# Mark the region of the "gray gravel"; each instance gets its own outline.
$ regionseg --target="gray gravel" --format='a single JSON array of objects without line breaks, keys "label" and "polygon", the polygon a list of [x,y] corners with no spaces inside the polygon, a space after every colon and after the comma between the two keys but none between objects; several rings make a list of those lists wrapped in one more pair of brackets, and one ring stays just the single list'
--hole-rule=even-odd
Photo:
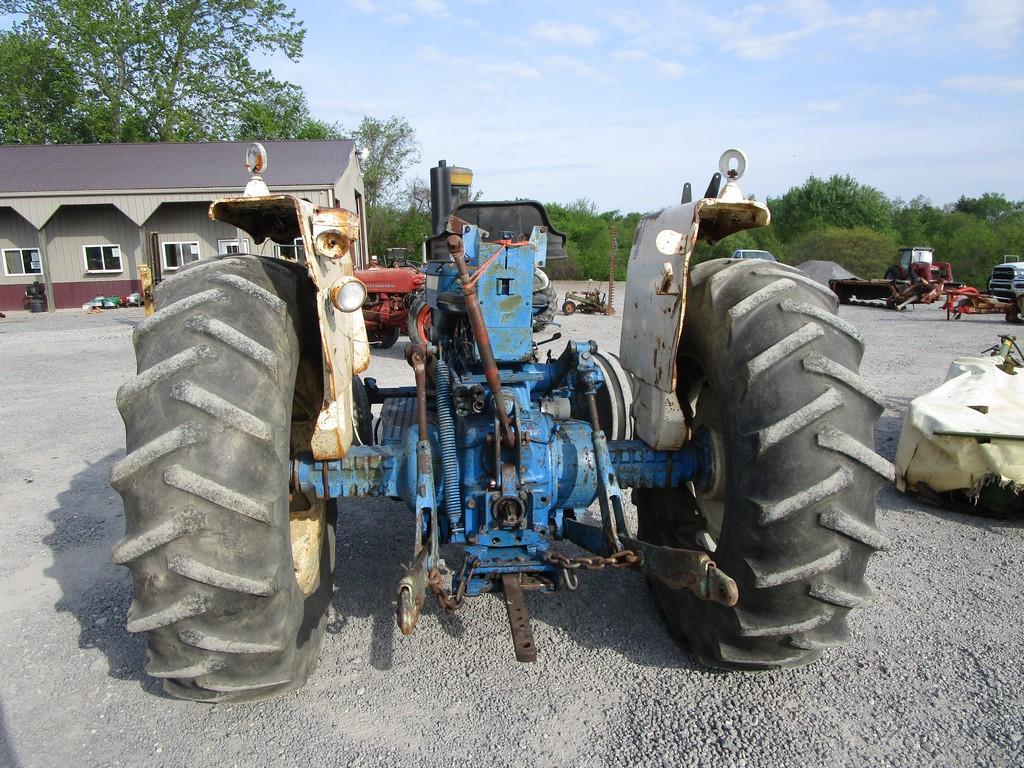
[{"label": "gray gravel", "polygon": [[[119,498],[105,483],[109,467],[123,452],[123,429],[112,399],[117,386],[134,372],[129,333],[142,312],[123,309],[92,317],[73,310],[42,317],[11,312],[0,324],[0,451],[4,468],[0,493],[0,766],[104,765],[239,766],[382,765],[645,765],[786,766],[831,765],[1020,765],[1024,754],[1024,695],[1020,595],[1024,593],[1024,526],[933,509],[886,489],[880,496],[879,523],[895,544],[868,568],[881,594],[875,606],[852,617],[852,642],[811,667],[778,673],[728,674],[703,670],[667,635],[641,577],[631,573],[587,574],[578,593],[528,597],[541,657],[534,666],[514,663],[503,606],[494,596],[474,600],[454,619],[430,609],[411,639],[394,627],[391,598],[400,563],[410,556],[412,522],[404,507],[382,499],[345,503],[339,534],[338,590],[318,672],[303,690],[270,702],[235,707],[198,705],[168,699],[143,673],[144,639],[127,634],[122,624],[130,599],[130,577],[108,559],[124,523]],[[864,308],[842,308],[870,341],[862,371],[887,395],[889,407],[876,429],[879,450],[891,460],[908,400],[940,383],[952,357],[989,347],[1006,328],[999,317],[975,317],[949,323],[934,305],[899,314]],[[619,319],[578,315],[562,320],[564,334],[596,338],[607,349],[617,349]],[[376,355],[370,373],[385,383],[412,382],[399,347]]]}]

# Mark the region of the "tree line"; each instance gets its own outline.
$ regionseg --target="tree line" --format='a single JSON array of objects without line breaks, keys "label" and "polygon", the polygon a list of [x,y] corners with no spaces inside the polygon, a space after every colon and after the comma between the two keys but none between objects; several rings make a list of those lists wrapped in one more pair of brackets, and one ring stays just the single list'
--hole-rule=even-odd
[{"label": "tree line", "polygon": [[[998,193],[986,193],[979,197],[961,196],[956,202],[938,207],[922,196],[909,201],[891,199],[878,190],[847,176],[834,175],[826,180],[811,176],[804,184],[766,202],[773,216],[769,227],[738,232],[713,245],[700,243],[693,259],[697,262],[730,255],[736,248],[769,250],[782,262],[795,265],[812,260],[834,261],[861,278],[881,278],[897,258],[900,245],[935,247],[935,260],[950,262],[956,279],[985,289],[992,267],[1008,254],[1024,255],[1024,201],[1012,201]],[[616,237],[615,279],[625,279],[628,259],[638,222],[645,214],[637,212],[600,211],[592,201],[580,199],[568,204],[546,203],[552,225],[567,235],[568,260],[550,263],[548,271],[554,278],[608,280],[612,232]],[[384,217],[389,224],[377,234],[382,247],[399,246],[417,249],[429,232],[429,211],[410,198],[407,204],[392,205]]]},{"label": "tree line", "polygon": [[[14,16],[11,28],[0,32],[0,143],[62,143],[353,138],[369,155],[363,166],[370,249],[377,254],[396,246],[418,251],[429,232],[429,192],[424,181],[404,179],[420,158],[414,130],[403,117],[366,117],[350,128],[314,117],[304,89],[251,64],[252,53],[280,54],[295,62],[301,58],[306,29],[294,10],[279,0],[0,0],[0,12]],[[939,206],[920,196],[908,201],[893,198],[846,175],[814,178],[766,202],[774,215],[770,227],[737,233],[714,245],[700,244],[695,260],[729,255],[736,248],[763,248],[790,265],[816,259],[834,261],[863,278],[882,277],[902,244],[934,246],[937,260],[952,262],[955,278],[984,288],[992,266],[1006,254],[1024,254],[1024,203],[992,192]],[[615,278],[623,279],[640,212],[600,211],[592,201],[580,199],[570,203],[546,205],[553,225],[568,235],[568,260],[550,266],[552,277],[607,279],[613,232],[616,240]]]}]

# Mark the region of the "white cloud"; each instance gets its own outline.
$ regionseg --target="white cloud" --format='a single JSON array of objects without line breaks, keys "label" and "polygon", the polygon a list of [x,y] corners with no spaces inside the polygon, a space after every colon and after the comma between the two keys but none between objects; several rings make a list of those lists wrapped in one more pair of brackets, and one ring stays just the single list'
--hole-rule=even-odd
[{"label": "white cloud", "polygon": [[816,27],[805,27],[765,36],[756,36],[738,37],[727,42],[726,47],[742,58],[754,60],[767,60],[777,58],[790,49],[794,47],[796,43],[817,31]]},{"label": "white cloud", "polygon": [[350,5],[361,12],[372,15],[382,12],[384,21],[391,24],[404,25],[411,23],[413,19],[409,12],[423,14],[440,18],[447,17],[449,13],[446,4],[441,0],[349,0]]},{"label": "white cloud", "polygon": [[504,63],[485,63],[477,66],[477,70],[484,73],[501,76],[506,76],[521,79],[529,79],[531,80],[540,78],[540,72],[532,66],[526,64],[513,62],[506,62]]},{"label": "white cloud", "polygon": [[412,0],[411,4],[414,9],[423,13],[434,16],[441,17],[448,15],[448,10],[445,4],[440,0]]},{"label": "white cloud", "polygon": [[872,48],[877,47],[879,40],[891,41],[894,37],[904,42],[919,42],[927,33],[933,22],[940,18],[934,8],[896,9],[873,8],[860,15],[850,15],[843,17],[839,23],[849,30],[851,39],[863,46]]},{"label": "white cloud", "polygon": [[714,38],[723,40],[723,47],[741,58],[762,61],[779,58],[786,54],[803,55],[801,41],[829,32],[845,33],[849,40],[862,47],[877,48],[879,40],[895,38],[910,42],[921,40],[938,16],[932,7],[897,9],[869,7],[859,12],[840,12],[823,0],[787,0],[770,13],[764,5],[751,5],[724,15],[705,14],[700,20]]},{"label": "white cloud", "polygon": [[434,46],[420,46],[417,50],[417,57],[421,60],[430,63],[449,63],[455,59],[446,55],[439,49]]},{"label": "white cloud", "polygon": [[917,91],[898,96],[891,99],[891,103],[897,106],[906,107],[913,107],[922,106],[936,102],[938,98],[936,95],[927,91]]},{"label": "white cloud", "polygon": [[[500,82],[509,78],[533,80],[541,76],[540,71],[533,66],[513,61],[491,61],[451,55],[434,46],[427,45],[417,48],[417,57],[421,62],[446,70],[450,73],[472,71],[493,76],[499,82],[485,84],[491,89]],[[474,87],[483,88],[482,83]]]},{"label": "white cloud", "polygon": [[545,62],[550,68],[563,70],[571,72],[581,77],[598,82],[603,82],[608,80],[607,76],[592,66],[579,59],[563,55],[559,55],[546,58]]},{"label": "white cloud", "polygon": [[569,23],[564,24],[552,21],[543,21],[534,24],[530,30],[531,34],[546,40],[553,42],[584,46],[591,46],[599,39],[600,35],[599,31],[591,27],[579,24]]},{"label": "white cloud", "polygon": [[1008,49],[1014,47],[1024,32],[1024,4],[1019,0],[965,0],[962,4],[964,13],[968,18],[967,33],[984,47],[994,49]]},{"label": "white cloud", "polygon": [[664,61],[658,62],[655,66],[656,70],[662,75],[671,79],[676,79],[680,78],[689,71],[687,67],[675,62]]},{"label": "white cloud", "polygon": [[998,92],[1008,94],[1024,94],[1024,77],[1015,77],[999,75],[980,75],[978,76],[965,76],[942,79],[941,84],[945,87],[955,89],[991,92]]},{"label": "white cloud", "polygon": [[834,113],[842,111],[844,107],[843,101],[835,100],[822,100],[818,101],[810,102],[805,105],[807,111],[823,113]]},{"label": "white cloud", "polygon": [[640,49],[620,49],[611,54],[613,59],[620,62],[633,61],[633,62],[645,60],[649,58],[649,54],[645,51]]},{"label": "white cloud", "polygon": [[648,30],[651,26],[651,22],[649,16],[635,11],[625,10],[627,11],[605,11],[602,14],[608,21],[611,24],[621,32],[627,35],[635,35],[640,34]]}]

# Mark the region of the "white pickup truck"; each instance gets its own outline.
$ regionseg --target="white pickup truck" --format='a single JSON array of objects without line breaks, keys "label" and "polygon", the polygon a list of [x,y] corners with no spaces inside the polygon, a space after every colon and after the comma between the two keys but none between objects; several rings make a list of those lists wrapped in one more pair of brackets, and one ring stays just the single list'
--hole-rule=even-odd
[{"label": "white pickup truck", "polygon": [[1003,259],[1003,263],[993,268],[988,286],[989,292],[999,297],[1012,300],[1016,299],[1017,295],[1024,292],[1024,257],[1017,255],[1005,255]]}]

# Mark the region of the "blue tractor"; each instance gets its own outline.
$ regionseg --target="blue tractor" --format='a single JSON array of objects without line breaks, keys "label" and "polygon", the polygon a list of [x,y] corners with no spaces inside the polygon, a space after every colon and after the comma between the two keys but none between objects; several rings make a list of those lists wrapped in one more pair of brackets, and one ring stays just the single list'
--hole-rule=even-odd
[{"label": "blue tractor", "polygon": [[[407,347],[415,385],[386,387],[354,377],[346,397],[329,392],[351,426],[349,445],[333,450],[323,436],[342,434],[324,399],[343,358],[323,328],[362,303],[358,287],[345,275],[316,286],[309,299],[300,266],[234,257],[187,271],[161,285],[163,305],[137,336],[141,374],[120,392],[130,449],[111,477],[126,500],[128,533],[114,554],[135,573],[136,596],[128,628],[150,632],[150,670],[177,696],[208,701],[262,698],[301,685],[315,662],[332,586],[333,540],[340,498],[386,495],[409,506],[415,546],[396,591],[396,620],[403,634],[411,634],[431,597],[440,610],[453,611],[485,592],[503,595],[516,659],[528,663],[538,655],[522,593],[576,589],[580,572],[607,567],[638,570],[646,576],[671,628],[703,663],[738,670],[804,665],[847,637],[845,615],[872,597],[863,575],[868,556],[886,542],[874,523],[876,491],[893,471],[870,447],[881,398],[857,372],[863,343],[856,329],[836,315],[835,297],[795,269],[768,261],[723,259],[690,266],[696,245],[769,222],[768,209],[739,192],[745,157],[735,150],[726,153],[705,195],[643,218],[630,256],[619,358],[589,340],[569,340],[559,352],[533,333],[535,271],[564,253],[565,241],[535,201],[452,204],[447,165],[432,171],[433,226],[425,284],[433,321],[428,337]],[[285,208],[249,198],[213,212],[254,234],[286,240],[305,227],[284,227]],[[325,226],[321,210],[311,214],[309,253],[344,254],[352,241],[342,226]],[[218,373],[216,355],[236,351],[241,364]],[[180,330],[202,334],[202,344],[181,347]],[[371,438],[370,407],[381,405],[376,441]],[[275,366],[266,388],[251,370]],[[134,399],[143,391],[155,399],[145,411]],[[346,376],[361,366],[356,344]],[[157,337],[161,315],[171,336]],[[193,451],[212,442],[221,453]],[[253,328],[243,341],[240,321]]]}]

